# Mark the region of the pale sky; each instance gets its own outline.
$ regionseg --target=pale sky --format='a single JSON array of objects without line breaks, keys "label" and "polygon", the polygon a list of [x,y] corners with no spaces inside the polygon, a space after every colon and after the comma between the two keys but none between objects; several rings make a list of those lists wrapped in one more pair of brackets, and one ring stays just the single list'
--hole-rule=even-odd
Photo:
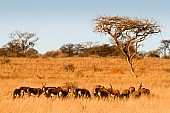
[{"label": "pale sky", "polygon": [[16,31],[28,32],[32,33],[36,33],[39,39],[35,47],[40,53],[44,53],[51,50],[55,50],[60,48],[64,44],[69,43],[73,43],[73,44],[90,41],[104,43],[109,43],[109,37],[103,35],[97,34],[93,32],[92,20],[96,18],[101,15],[106,16],[124,16],[144,18],[152,18],[158,21],[161,26],[163,26],[161,34],[150,36],[145,42],[144,40],[143,46],[139,49],[146,51],[157,49],[160,45],[160,41],[164,39],[170,39],[170,14],[167,12],[170,12],[170,0],[0,0],[0,47],[1,47],[11,40],[8,36],[10,33]]}]

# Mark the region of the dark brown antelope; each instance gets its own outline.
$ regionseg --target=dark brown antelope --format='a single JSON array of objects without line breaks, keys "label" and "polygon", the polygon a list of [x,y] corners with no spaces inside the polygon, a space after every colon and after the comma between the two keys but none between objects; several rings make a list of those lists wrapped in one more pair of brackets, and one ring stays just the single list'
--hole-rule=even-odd
[{"label": "dark brown antelope", "polygon": [[74,89],[73,93],[75,96],[75,98],[90,98],[91,96],[90,92],[89,91],[89,90],[82,88],[77,88],[75,89]]},{"label": "dark brown antelope", "polygon": [[105,90],[99,90],[97,96],[98,94],[99,99],[100,98],[108,99],[109,93]]},{"label": "dark brown antelope", "polygon": [[[107,89],[103,86],[99,85],[95,85],[97,86],[94,86],[93,91],[94,97],[98,97],[98,99],[102,98],[107,99],[109,95],[110,92],[109,92],[108,93],[108,89]],[[110,88],[109,91],[110,91],[112,90]]]},{"label": "dark brown antelope", "polygon": [[147,95],[151,94],[150,93],[150,90],[149,89],[141,88],[144,90],[144,94]]},{"label": "dark brown antelope", "polygon": [[145,88],[141,88],[143,87],[142,84],[143,83],[140,83],[139,90],[141,93],[141,95],[149,95],[150,94],[150,90]]},{"label": "dark brown antelope", "polygon": [[41,88],[29,88],[28,91],[28,96],[32,96],[33,95],[39,97],[43,92]]},{"label": "dark brown antelope", "polygon": [[63,88],[59,90],[58,97],[63,99],[69,96],[68,95],[70,92],[71,94],[71,87],[67,86],[68,87],[61,87]]},{"label": "dark brown antelope", "polygon": [[135,91],[135,87],[129,87],[130,94],[131,94]]},{"label": "dark brown antelope", "polygon": [[138,98],[141,97],[141,93],[138,89],[137,91],[135,91],[130,95],[134,98]]},{"label": "dark brown antelope", "polygon": [[133,91],[131,94],[131,95],[133,98],[137,98],[141,97],[142,88],[141,90],[142,86],[142,83],[140,83],[139,88],[137,91]]},{"label": "dark brown antelope", "polygon": [[23,97],[23,93],[21,89],[19,88],[20,89],[15,89],[13,93],[13,98],[15,99],[16,98]]},{"label": "dark brown antelope", "polygon": [[28,91],[30,87],[27,87],[24,86],[20,87],[20,88],[23,93],[23,97],[25,95],[28,95]]},{"label": "dark brown antelope", "polygon": [[60,97],[58,98],[66,98],[68,95],[68,91],[64,90],[59,90],[58,96]]},{"label": "dark brown antelope", "polygon": [[129,98],[130,91],[128,90],[130,89],[126,89],[124,90],[123,90],[120,96],[121,99],[125,98]]},{"label": "dark brown antelope", "polygon": [[120,98],[120,91],[118,90],[113,90],[112,85],[109,86],[111,87],[107,89],[107,91],[110,96],[114,96],[114,100],[116,98]]},{"label": "dark brown antelope", "polygon": [[59,96],[59,92],[62,92],[63,89],[60,87],[56,87],[58,88],[49,88],[45,93],[45,95],[47,98],[52,97],[50,98],[57,96],[55,97]]},{"label": "dark brown antelope", "polygon": [[98,96],[99,91],[105,90],[107,89],[103,86],[99,85],[95,85],[93,89],[93,91],[94,97],[98,97],[99,95]]}]

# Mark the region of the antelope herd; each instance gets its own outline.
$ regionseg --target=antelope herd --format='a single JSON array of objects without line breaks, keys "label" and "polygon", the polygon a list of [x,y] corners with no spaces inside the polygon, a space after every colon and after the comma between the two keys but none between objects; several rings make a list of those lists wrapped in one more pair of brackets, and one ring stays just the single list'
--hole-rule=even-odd
[{"label": "antelope herd", "polygon": [[70,96],[69,94],[72,94],[75,99],[78,98],[92,98],[92,94],[94,98],[103,99],[113,98],[116,99],[132,98],[138,98],[142,96],[146,96],[150,95],[150,90],[145,88],[144,89],[141,82],[140,85],[138,89],[136,91],[135,87],[130,87],[127,89],[121,91],[121,92],[118,90],[114,90],[111,84],[109,88],[105,88],[105,87],[101,85],[97,85],[93,87],[93,90],[91,94],[90,91],[87,89],[83,88],[79,88],[71,86],[61,87],[57,87],[51,86],[53,87],[47,87],[46,84],[42,84],[42,86],[43,87],[39,88],[23,87],[23,86],[14,90],[13,94],[13,98],[21,98],[25,96],[29,96],[27,97],[34,96],[40,97],[43,93],[46,98],[51,98],[56,97],[64,99]]}]

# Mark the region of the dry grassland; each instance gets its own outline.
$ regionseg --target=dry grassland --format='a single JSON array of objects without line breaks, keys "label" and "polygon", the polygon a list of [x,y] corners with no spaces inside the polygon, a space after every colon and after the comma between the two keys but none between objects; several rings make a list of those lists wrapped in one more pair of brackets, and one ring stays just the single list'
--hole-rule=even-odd
[{"label": "dry grassland", "polygon": [[[170,59],[143,59],[134,61],[135,70],[139,77],[136,79],[132,78],[130,74],[126,63],[123,59],[109,58],[76,58],[39,58],[35,59],[23,58],[10,58],[8,63],[3,63],[1,62],[0,67],[0,113],[170,113]],[[48,86],[63,86],[67,82],[73,83],[77,83],[78,87],[83,88],[87,88],[92,92],[93,86],[99,84],[108,87],[110,83],[114,89],[118,89],[121,91],[132,86],[138,88],[140,82],[142,82],[143,86],[151,90],[151,96],[147,97],[142,97],[139,99],[132,99],[132,98],[121,100],[110,98],[108,100],[88,99],[75,99],[71,97],[67,98],[66,100],[62,100],[57,98],[53,99],[46,99],[43,94],[39,98],[35,97],[26,97],[14,100],[12,97],[12,93],[15,88],[19,88],[21,86],[37,87],[41,87],[42,82],[46,82]],[[64,68],[71,64],[75,68],[74,72],[73,72]],[[1,61],[7,58],[0,58]]]}]

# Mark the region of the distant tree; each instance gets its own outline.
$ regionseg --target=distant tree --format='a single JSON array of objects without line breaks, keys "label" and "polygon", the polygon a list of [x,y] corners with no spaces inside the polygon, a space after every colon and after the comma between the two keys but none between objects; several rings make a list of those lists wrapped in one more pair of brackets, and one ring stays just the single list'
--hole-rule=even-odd
[{"label": "distant tree", "polygon": [[60,51],[63,53],[67,53],[69,57],[70,56],[73,56],[74,55],[73,51],[74,53],[74,44],[70,43],[66,44],[64,44],[60,47]]},{"label": "distant tree", "polygon": [[85,48],[83,44],[74,44],[73,51],[74,55],[82,54],[83,53]]},{"label": "distant tree", "polygon": [[158,47],[160,48],[156,49],[156,51],[159,55],[161,57],[164,53],[163,52],[163,48],[162,47]]},{"label": "distant tree", "polygon": [[167,52],[170,57],[170,40],[162,40],[161,43],[161,47],[160,47],[163,52],[163,55],[166,56],[167,56]]},{"label": "distant tree", "polygon": [[[94,32],[98,32],[110,35],[113,39],[116,45],[117,45],[121,52],[126,58],[126,60],[130,68],[130,71],[133,77],[137,77],[132,64],[132,60],[135,56],[137,53],[138,48],[140,47],[140,43],[146,39],[149,35],[155,34],[161,32],[160,27],[155,20],[151,19],[141,19],[126,17],[112,16],[114,17],[105,16],[101,16],[95,19],[94,20]],[[131,47],[135,48],[134,49],[134,51],[131,51]]]},{"label": "distant tree", "polygon": [[85,48],[92,48],[99,45],[97,44],[100,42],[96,42],[89,41],[85,42],[83,44]]},{"label": "distant tree", "polygon": [[148,52],[147,52],[146,56],[149,57],[156,58],[160,58],[160,55],[158,51],[157,50],[153,50]]},{"label": "distant tree", "polygon": [[91,50],[95,47],[98,46],[98,42],[86,41],[88,42],[85,42],[83,43],[84,47],[84,53],[83,51],[84,56],[89,56],[91,54]]},{"label": "distant tree", "polygon": [[14,32],[10,33],[9,38],[11,38],[11,41],[9,42],[5,45],[4,44],[4,48],[8,49],[8,50],[11,54],[11,56],[15,56],[13,57],[20,56],[25,56],[25,53],[31,48],[33,48],[38,39],[39,38],[37,38],[35,33],[21,32],[15,31],[17,32]]},{"label": "distant tree", "polygon": [[101,44],[103,45],[99,45],[91,48],[87,48],[86,52],[87,50],[90,55],[94,55],[102,57],[111,56],[114,54],[115,50],[115,48],[108,44]]}]

